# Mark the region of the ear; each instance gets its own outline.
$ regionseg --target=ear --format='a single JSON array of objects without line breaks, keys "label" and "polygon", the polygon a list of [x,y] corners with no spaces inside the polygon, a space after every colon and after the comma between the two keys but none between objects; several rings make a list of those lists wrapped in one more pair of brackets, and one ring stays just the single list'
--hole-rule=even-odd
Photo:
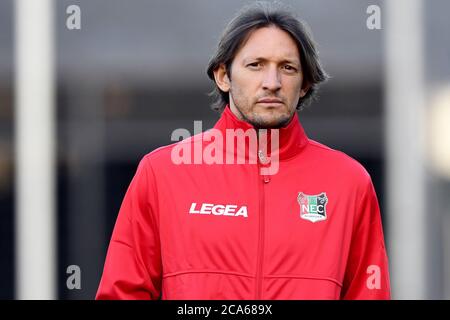
[{"label": "ear", "polygon": [[301,88],[300,94],[300,98],[302,98],[306,95],[310,88],[310,86],[306,84]]},{"label": "ear", "polygon": [[215,70],[214,71],[214,75],[215,81],[220,90],[224,92],[229,92],[231,86],[229,77],[228,77],[225,65],[223,63]]}]

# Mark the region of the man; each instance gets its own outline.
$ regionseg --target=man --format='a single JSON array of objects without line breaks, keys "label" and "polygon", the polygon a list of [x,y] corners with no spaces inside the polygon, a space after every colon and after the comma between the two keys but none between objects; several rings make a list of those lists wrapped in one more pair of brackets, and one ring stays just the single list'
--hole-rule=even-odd
[{"label": "man", "polygon": [[[377,198],[369,175],[361,165],[346,155],[308,139],[298,119],[297,111],[314,97],[318,85],[328,78],[319,62],[314,43],[303,24],[286,11],[266,3],[258,3],[241,11],[229,24],[208,67],[208,75],[216,83],[214,108],[223,112],[213,129],[151,152],[142,159],[123,201],[109,247],[102,278],[97,295],[97,299],[390,299],[388,264]],[[198,146],[215,161],[197,161],[195,151]]]}]

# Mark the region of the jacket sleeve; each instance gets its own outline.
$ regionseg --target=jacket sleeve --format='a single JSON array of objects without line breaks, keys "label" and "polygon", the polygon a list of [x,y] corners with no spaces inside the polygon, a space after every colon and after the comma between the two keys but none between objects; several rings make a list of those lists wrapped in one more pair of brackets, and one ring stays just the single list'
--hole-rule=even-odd
[{"label": "jacket sleeve", "polygon": [[128,188],[121,205],[107,253],[102,277],[95,299],[159,299],[161,291],[162,268],[161,263],[160,246],[157,215],[157,206],[153,173],[145,156],[140,162],[136,172]]},{"label": "jacket sleeve", "polygon": [[376,195],[371,179],[369,177],[366,188],[357,208],[349,255],[346,267],[343,286],[341,293],[341,299],[371,300],[372,299],[390,299],[390,284],[387,253],[386,252],[383,232],[379,207]]}]

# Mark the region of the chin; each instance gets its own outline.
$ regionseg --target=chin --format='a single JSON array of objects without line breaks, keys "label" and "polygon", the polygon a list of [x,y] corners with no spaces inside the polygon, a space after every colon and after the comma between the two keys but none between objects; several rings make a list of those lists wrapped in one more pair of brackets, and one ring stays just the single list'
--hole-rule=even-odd
[{"label": "chin", "polygon": [[252,119],[251,123],[255,128],[264,129],[270,129],[281,128],[285,126],[290,122],[291,116],[287,114],[282,114],[284,115],[276,116],[265,117],[263,116],[258,116],[253,119]]},{"label": "chin", "polygon": [[287,110],[275,110],[267,110],[263,111],[258,114],[255,114],[255,121],[259,124],[260,128],[279,128],[283,127],[287,125],[293,114],[288,112]]}]

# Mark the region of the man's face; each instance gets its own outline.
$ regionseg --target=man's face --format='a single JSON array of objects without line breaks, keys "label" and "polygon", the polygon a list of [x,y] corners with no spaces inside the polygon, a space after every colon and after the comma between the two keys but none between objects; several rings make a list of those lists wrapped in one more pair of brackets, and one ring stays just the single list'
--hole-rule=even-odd
[{"label": "man's face", "polygon": [[302,90],[303,77],[299,52],[295,42],[287,32],[275,27],[263,27],[252,32],[246,42],[237,53],[231,65],[231,80],[225,73],[222,90],[228,92],[230,96],[230,108],[237,117],[248,122],[257,128],[277,128],[285,126],[289,121],[296,110],[299,99],[305,95],[307,90]]}]

